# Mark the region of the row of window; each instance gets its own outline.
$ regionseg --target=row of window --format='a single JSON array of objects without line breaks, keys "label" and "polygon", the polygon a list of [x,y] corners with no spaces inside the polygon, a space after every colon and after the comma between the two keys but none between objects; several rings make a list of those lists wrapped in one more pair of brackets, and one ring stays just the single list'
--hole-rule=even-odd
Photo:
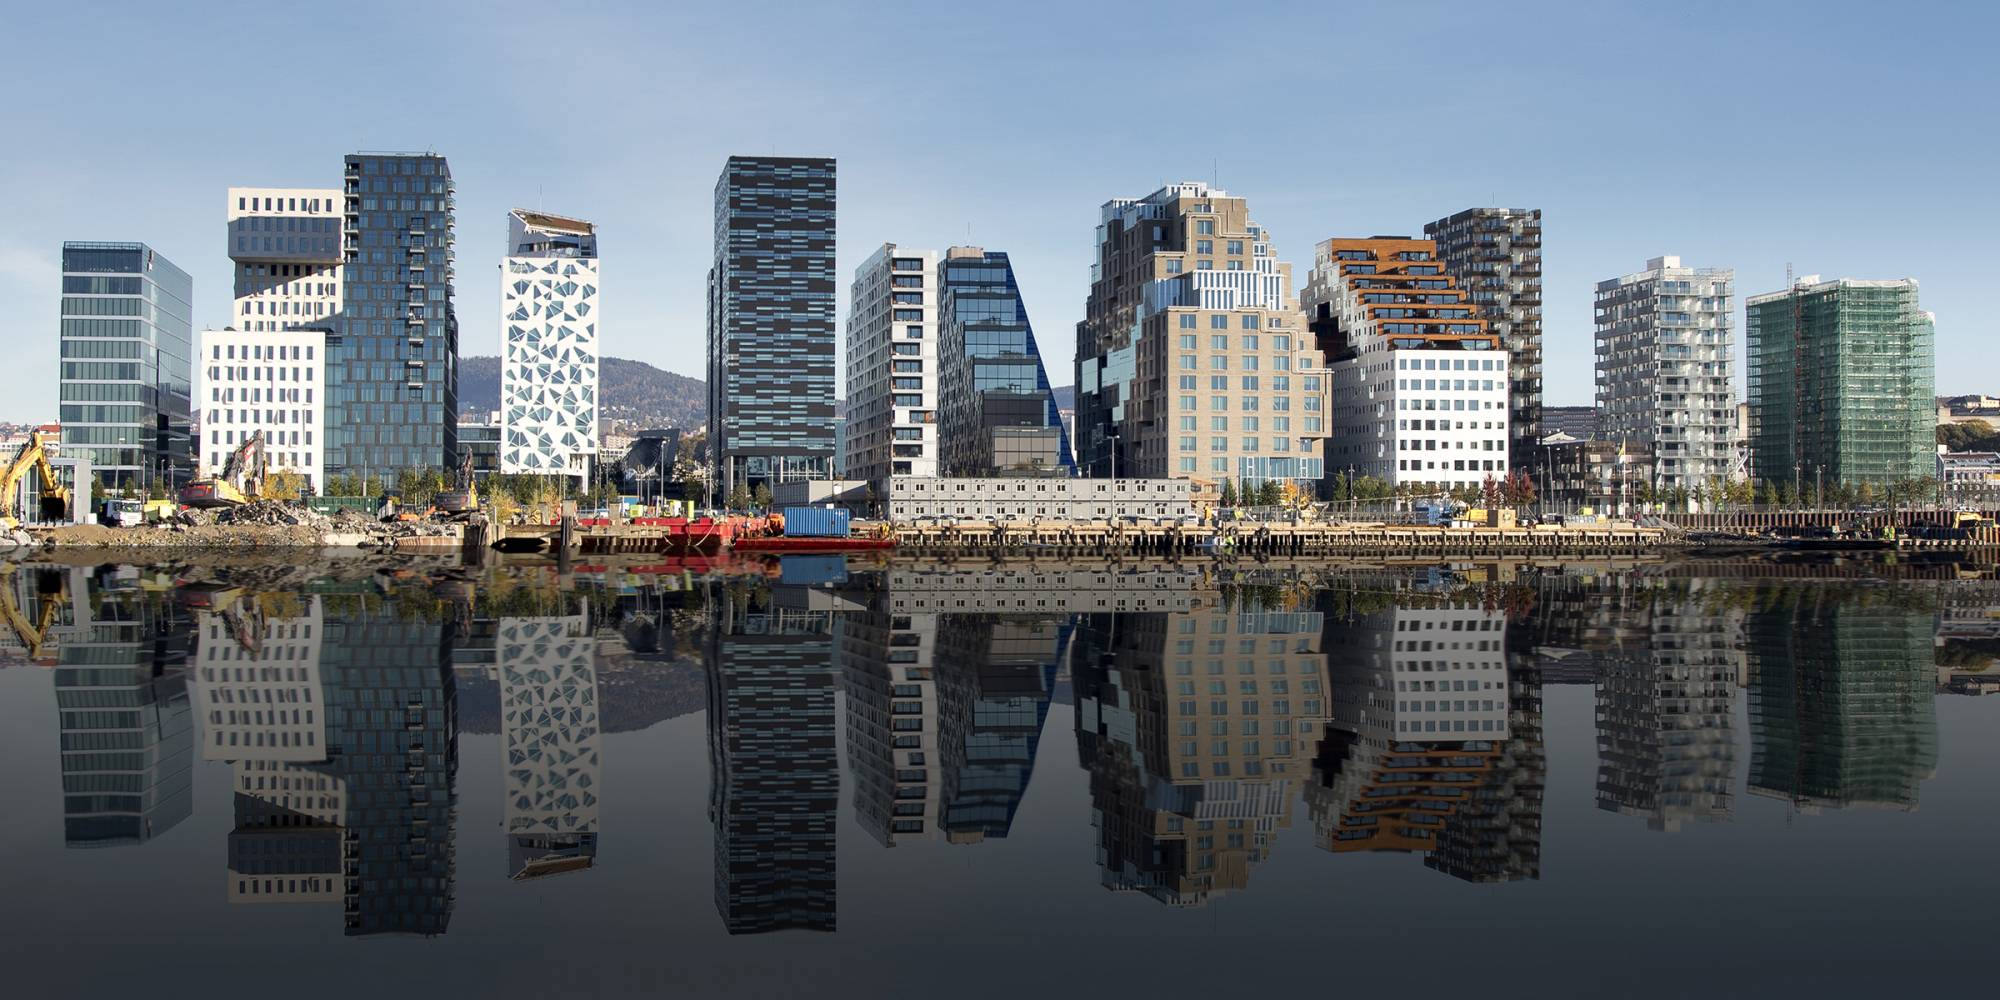
[{"label": "row of window", "polygon": [[[1256,437],[1240,437],[1238,451],[1252,453],[1260,451],[1260,439]],[[1292,439],[1288,437],[1272,437],[1270,450],[1274,452],[1288,452],[1292,450]],[[1209,451],[1229,451],[1229,438],[1222,436],[1210,437]],[[1181,436],[1179,440],[1179,448],[1183,451],[1192,451],[1197,449],[1197,438],[1193,436]]]},{"label": "row of window", "polygon": [[[1271,370],[1278,371],[1292,371],[1292,358],[1288,355],[1276,355],[1269,358]],[[1239,358],[1238,365],[1242,371],[1260,371],[1260,355],[1244,355]],[[1229,355],[1209,355],[1209,369],[1218,371],[1231,370]],[[1198,355],[1184,354],[1179,357],[1179,366],[1181,370],[1199,370]]]},{"label": "row of window", "polygon": [[1462,460],[1440,461],[1410,460],[1399,460],[1398,470],[1414,472],[1420,471],[1503,472],[1507,470],[1505,460]]}]

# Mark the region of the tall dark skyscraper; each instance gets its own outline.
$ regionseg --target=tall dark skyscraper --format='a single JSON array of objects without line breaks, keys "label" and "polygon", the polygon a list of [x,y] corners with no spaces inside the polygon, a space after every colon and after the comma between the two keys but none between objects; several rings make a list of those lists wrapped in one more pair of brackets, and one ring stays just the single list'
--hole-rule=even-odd
[{"label": "tall dark skyscraper", "polygon": [[345,157],[343,308],[337,334],[328,341],[325,474],[391,475],[404,468],[452,468],[457,445],[458,331],[453,302],[453,186],[446,158],[433,154],[358,154]]},{"label": "tall dark skyscraper", "polygon": [[834,461],[835,329],[835,162],[832,158],[730,157],[716,185],[714,205],[714,263],[708,277],[709,450],[715,464],[717,493],[724,497],[735,487],[831,476]]},{"label": "tall dark skyscraper", "polygon": [[1540,209],[1471,208],[1425,226],[1425,235],[1437,242],[1439,255],[1452,275],[1509,354],[1509,468],[1534,469],[1540,457],[1538,443],[1542,433],[1542,213]]},{"label": "tall dark skyscraper", "polygon": [[778,587],[739,606],[729,590],[717,588],[710,606],[718,608],[704,656],[708,679],[710,753],[712,770],[710,813],[714,827],[715,901],[729,934],[760,933],[786,929],[835,930],[835,821],[839,784],[835,726],[834,634],[831,614],[814,606],[814,590]]}]

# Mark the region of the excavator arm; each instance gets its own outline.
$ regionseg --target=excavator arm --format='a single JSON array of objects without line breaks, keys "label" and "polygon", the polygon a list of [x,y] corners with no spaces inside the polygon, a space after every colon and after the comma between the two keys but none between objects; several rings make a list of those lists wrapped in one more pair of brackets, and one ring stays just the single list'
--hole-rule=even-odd
[{"label": "excavator arm", "polygon": [[37,431],[17,452],[0,477],[0,522],[12,526],[20,522],[15,500],[22,480],[32,471],[37,475],[41,496],[42,515],[44,519],[61,519],[68,511],[71,498],[69,489],[63,486],[48,458],[46,437]]}]

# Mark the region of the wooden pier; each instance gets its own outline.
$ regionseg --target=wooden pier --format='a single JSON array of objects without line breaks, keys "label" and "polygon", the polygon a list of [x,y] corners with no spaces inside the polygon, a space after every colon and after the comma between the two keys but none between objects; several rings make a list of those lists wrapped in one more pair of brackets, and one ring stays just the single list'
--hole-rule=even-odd
[{"label": "wooden pier", "polygon": [[1596,555],[1633,554],[1654,551],[1668,539],[1662,529],[1623,526],[1483,528],[1458,528],[1403,525],[1316,523],[1227,523],[1219,525],[1160,525],[1105,522],[1044,522],[968,522],[896,526],[897,552],[914,554],[1035,552],[1056,555],[1192,555],[1277,557],[1402,556],[1457,558],[1504,555]]}]

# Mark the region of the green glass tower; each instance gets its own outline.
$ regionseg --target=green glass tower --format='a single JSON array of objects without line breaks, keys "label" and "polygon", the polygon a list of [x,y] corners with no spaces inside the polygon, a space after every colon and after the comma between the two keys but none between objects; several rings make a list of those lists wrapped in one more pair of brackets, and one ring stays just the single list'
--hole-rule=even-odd
[{"label": "green glass tower", "polygon": [[1934,473],[1934,319],[1919,308],[1917,281],[1820,280],[1811,275],[1784,291],[1755,296],[1747,301],[1748,395],[1752,413],[1754,476],[1767,482],[1894,484]]}]

